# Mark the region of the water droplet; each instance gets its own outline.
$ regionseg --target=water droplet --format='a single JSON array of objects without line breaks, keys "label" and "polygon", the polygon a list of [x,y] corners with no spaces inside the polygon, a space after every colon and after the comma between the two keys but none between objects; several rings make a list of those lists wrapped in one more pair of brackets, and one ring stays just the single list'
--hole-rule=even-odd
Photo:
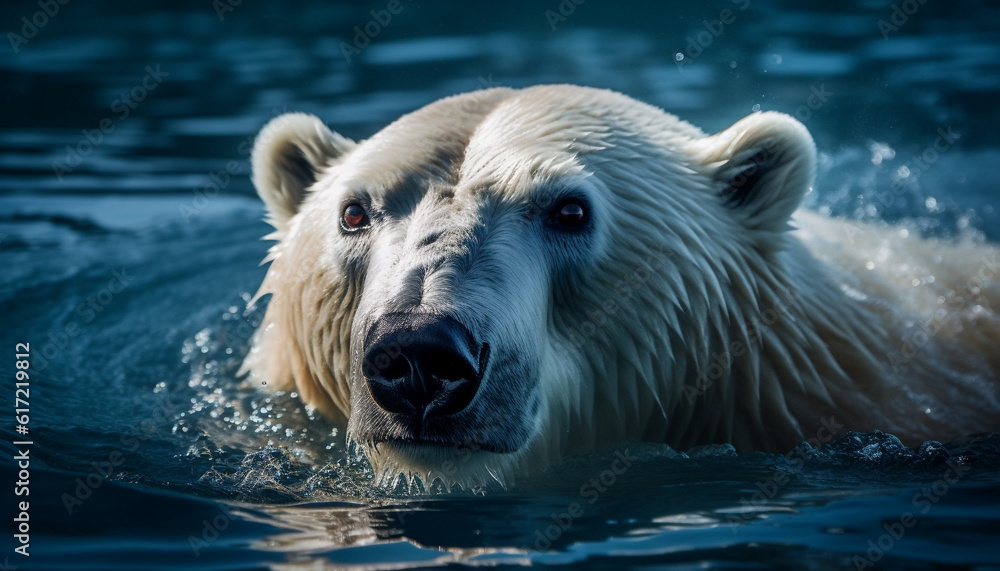
[{"label": "water droplet", "polygon": [[937,204],[936,199],[932,197],[928,197],[925,201],[925,206],[930,210],[935,210],[937,206]]},{"label": "water droplet", "polygon": [[730,61],[729,66],[731,69],[735,69],[737,66],[737,62],[735,61]]},{"label": "water droplet", "polygon": [[872,261],[868,261],[865,265],[866,269],[869,270],[873,270],[875,266],[874,262]]},{"label": "water droplet", "polygon": [[913,278],[911,282],[912,286],[915,287],[919,286],[921,282],[920,279],[916,278]]},{"label": "water droplet", "polygon": [[761,109],[761,105],[759,104],[754,104],[752,108],[752,111],[755,112],[759,112]]},{"label": "water droplet", "polygon": [[898,176],[902,178],[906,178],[909,177],[910,173],[910,169],[905,165],[899,167],[897,171]]},{"label": "water droplet", "polygon": [[674,59],[679,62],[684,60],[684,54],[680,52],[676,52],[674,56]]}]

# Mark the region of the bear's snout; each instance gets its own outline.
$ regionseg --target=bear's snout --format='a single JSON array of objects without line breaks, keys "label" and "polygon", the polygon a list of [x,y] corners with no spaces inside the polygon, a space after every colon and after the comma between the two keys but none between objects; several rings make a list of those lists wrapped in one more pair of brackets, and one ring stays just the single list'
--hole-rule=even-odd
[{"label": "bear's snout", "polygon": [[390,313],[381,317],[371,326],[365,340],[362,370],[371,397],[379,407],[390,413],[403,415],[418,437],[421,425],[430,418],[452,415],[466,409],[476,396],[489,358],[489,344],[478,342],[465,325],[448,316],[418,313]]}]

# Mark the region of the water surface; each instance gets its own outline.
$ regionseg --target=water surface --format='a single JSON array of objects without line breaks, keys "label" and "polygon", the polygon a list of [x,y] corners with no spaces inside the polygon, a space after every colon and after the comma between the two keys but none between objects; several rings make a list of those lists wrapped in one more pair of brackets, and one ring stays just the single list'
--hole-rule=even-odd
[{"label": "water surface", "polygon": [[[820,173],[807,207],[849,219],[907,224],[918,235],[1000,242],[996,166],[1000,161],[1000,7],[988,2],[926,2],[892,31],[893,2],[873,0],[831,4],[748,0],[707,3],[617,3],[587,0],[561,21],[558,3],[408,2],[359,53],[343,49],[386,3],[242,3],[218,14],[213,2],[68,2],[33,37],[0,55],[4,112],[0,119],[0,305],[4,348],[27,340],[34,350],[31,404],[31,557],[0,553],[22,569],[315,569],[327,566],[428,567],[451,565],[585,565],[593,567],[728,568],[983,568],[1000,566],[994,545],[1000,535],[1000,443],[995,435],[909,451],[884,434],[843,434],[820,449],[734,455],[725,446],[677,453],[661,446],[626,443],[616,450],[631,460],[622,474],[614,472],[617,451],[574,459],[507,491],[442,493],[434,487],[376,489],[365,464],[345,450],[343,429],[305,410],[297,396],[241,386],[235,375],[261,310],[245,307],[264,274],[263,211],[249,184],[249,145],[259,126],[286,109],[315,113],[348,137],[365,138],[398,116],[446,95],[490,86],[566,82],[615,89],[662,107],[711,133],[758,109],[794,114],[812,131],[820,152]],[[39,8],[33,2],[0,6],[5,31],[17,33]],[[5,482],[15,481],[13,419],[1,424]],[[947,151],[921,162],[941,130],[959,135]]]}]

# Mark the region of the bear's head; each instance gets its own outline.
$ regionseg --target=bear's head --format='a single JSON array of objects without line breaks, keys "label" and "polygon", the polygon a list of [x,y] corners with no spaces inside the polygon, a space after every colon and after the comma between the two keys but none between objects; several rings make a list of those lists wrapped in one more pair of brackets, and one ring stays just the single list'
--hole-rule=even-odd
[{"label": "bear's head", "polygon": [[[262,130],[253,149],[253,182],[266,204],[274,231],[269,270],[259,294],[273,294],[245,368],[274,387],[297,390],[305,401],[346,424],[349,439],[361,445],[379,474],[391,481],[400,473],[470,485],[507,480],[513,472],[544,465],[554,458],[631,439],[653,439],[681,446],[733,435],[732,407],[738,408],[741,388],[701,381],[716,352],[745,337],[755,315],[781,300],[768,265],[786,247],[788,220],[812,182],[815,159],[814,143],[802,125],[781,113],[755,113],[712,137],[653,107],[609,91],[570,86],[541,86],[521,90],[493,89],[443,99],[403,117],[358,144],[332,132],[316,117],[294,113],[277,117]],[[761,364],[727,365],[730,373]]]}]

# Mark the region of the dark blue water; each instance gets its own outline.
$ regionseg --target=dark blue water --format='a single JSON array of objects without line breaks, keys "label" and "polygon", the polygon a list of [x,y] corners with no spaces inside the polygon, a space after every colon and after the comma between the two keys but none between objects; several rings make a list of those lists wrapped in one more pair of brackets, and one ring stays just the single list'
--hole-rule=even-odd
[{"label": "dark blue water", "polygon": [[[1000,110],[1000,6],[987,2],[901,1],[877,0],[825,4],[748,0],[707,3],[625,3],[588,0],[569,12],[570,2],[527,3],[409,2],[357,53],[343,50],[387,3],[73,2],[44,18],[36,2],[6,2],[0,9],[6,43],[0,47],[0,285],[5,410],[14,410],[14,345],[31,343],[29,498],[18,496],[14,418],[0,414],[4,519],[18,517],[17,501],[30,500],[30,558],[15,553],[14,522],[8,524],[0,560],[25,569],[310,569],[349,566],[408,568],[453,565],[585,565],[598,568],[987,568],[1000,566],[1000,440],[994,435],[909,451],[888,434],[843,434],[817,451],[803,446],[786,454],[733,454],[723,446],[679,454],[659,445],[625,444],[617,451],[632,459],[624,473],[614,474],[615,452],[572,460],[509,490],[479,495],[374,486],[366,464],[345,450],[343,429],[305,410],[295,395],[241,387],[235,375],[261,310],[246,311],[246,301],[260,283],[267,228],[248,179],[249,142],[262,124],[284,110],[312,111],[348,137],[365,138],[396,117],[443,96],[489,86],[565,82],[612,88],[658,105],[711,132],[759,108],[795,114],[812,131],[820,150],[820,176],[808,207],[851,219],[908,223],[925,235],[1000,241]],[[960,135],[955,144],[931,162],[915,160],[936,140],[940,128]]]}]

